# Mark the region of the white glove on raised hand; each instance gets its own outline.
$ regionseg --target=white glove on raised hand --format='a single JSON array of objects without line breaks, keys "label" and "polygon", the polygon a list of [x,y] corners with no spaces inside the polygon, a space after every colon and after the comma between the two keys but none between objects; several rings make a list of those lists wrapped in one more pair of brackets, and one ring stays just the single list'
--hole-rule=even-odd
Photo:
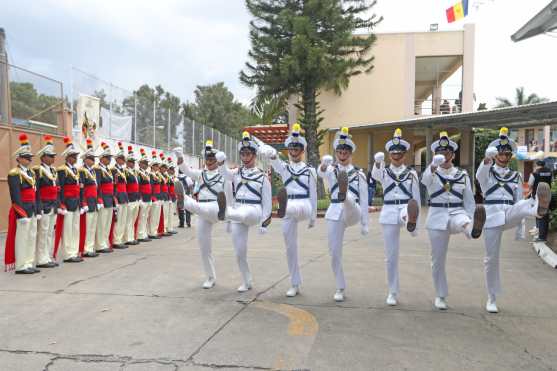
[{"label": "white glove on raised hand", "polygon": [[58,208],[57,211],[57,213],[61,215],[65,215],[67,214],[67,210],[65,209]]},{"label": "white glove on raised hand", "polygon": [[104,204],[97,204],[97,209],[99,210],[104,208]]},{"label": "white glove on raised hand", "polygon": [[215,157],[217,161],[217,162],[221,163],[225,161],[226,161],[226,154],[224,152],[220,151],[216,153]]},{"label": "white glove on raised hand", "polygon": [[382,152],[378,152],[374,155],[374,159],[376,163],[380,163],[384,161],[385,157],[385,154]]},{"label": "white glove on raised hand", "polygon": [[19,218],[18,221],[22,224],[28,224],[30,222],[30,218],[26,217],[27,218]]},{"label": "white glove on raised hand", "polygon": [[172,151],[176,156],[180,158],[180,157],[182,158],[184,157],[183,148],[181,147],[175,147]]},{"label": "white glove on raised hand", "polygon": [[324,155],[322,158],[321,163],[322,165],[327,166],[331,165],[333,162],[333,157],[330,155]]},{"label": "white glove on raised hand", "polygon": [[277,156],[277,152],[276,149],[268,145],[266,145],[264,149],[264,153],[267,158],[272,158]]},{"label": "white glove on raised hand", "polygon": [[369,227],[366,225],[365,225],[361,227],[361,235],[365,236],[369,234]]},{"label": "white glove on raised hand", "polygon": [[433,157],[432,165],[437,167],[444,163],[445,161],[445,156],[438,154]]},{"label": "white glove on raised hand", "polygon": [[493,159],[498,153],[498,152],[497,148],[493,147],[488,147],[485,152],[485,157],[491,159]]},{"label": "white glove on raised hand", "polygon": [[265,227],[260,227],[259,232],[259,234],[263,235],[267,233],[267,228]]}]

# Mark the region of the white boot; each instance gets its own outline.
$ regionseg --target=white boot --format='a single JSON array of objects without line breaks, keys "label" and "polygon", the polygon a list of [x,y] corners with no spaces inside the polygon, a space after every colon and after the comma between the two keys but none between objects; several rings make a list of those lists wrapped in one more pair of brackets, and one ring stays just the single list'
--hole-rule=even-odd
[{"label": "white boot", "polygon": [[299,292],[299,287],[297,286],[292,286],[287,290],[286,295],[288,297],[295,297]]},{"label": "white boot", "polygon": [[486,304],[486,308],[487,312],[492,313],[498,313],[498,309],[497,307],[495,298],[489,297]]},{"label": "white boot", "polygon": [[386,300],[386,304],[390,306],[394,306],[398,304],[396,294],[389,293],[389,294]]},{"label": "white boot", "polygon": [[241,293],[249,291],[252,287],[251,284],[245,284],[245,283],[238,287],[237,291]]},{"label": "white boot", "polygon": [[202,287],[205,289],[209,289],[215,286],[215,279],[213,278],[209,278],[203,283]]},{"label": "white boot", "polygon": [[436,297],[435,300],[434,304],[437,309],[442,310],[447,310],[448,308],[445,298],[440,297]]},{"label": "white boot", "polygon": [[337,302],[343,302],[345,298],[344,295],[344,289],[337,289],[334,295],[334,300]]}]

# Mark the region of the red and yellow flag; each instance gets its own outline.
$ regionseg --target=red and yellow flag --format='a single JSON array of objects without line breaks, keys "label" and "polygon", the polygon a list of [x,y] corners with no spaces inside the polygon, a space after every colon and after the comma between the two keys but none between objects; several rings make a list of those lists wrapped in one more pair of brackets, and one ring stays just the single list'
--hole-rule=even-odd
[{"label": "red and yellow flag", "polygon": [[468,14],[468,0],[461,0],[453,6],[447,9],[446,12],[447,19],[448,23],[452,23],[461,19],[467,16]]}]

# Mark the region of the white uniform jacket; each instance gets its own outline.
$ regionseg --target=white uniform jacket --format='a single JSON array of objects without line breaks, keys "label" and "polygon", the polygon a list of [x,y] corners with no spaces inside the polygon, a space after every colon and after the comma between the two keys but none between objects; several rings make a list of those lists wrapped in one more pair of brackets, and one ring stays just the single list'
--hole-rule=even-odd
[{"label": "white uniform jacket", "polygon": [[406,208],[409,200],[414,198],[420,206],[420,193],[418,176],[415,170],[409,168],[404,165],[397,167],[390,165],[386,168],[384,161],[380,164],[374,164],[372,171],[372,177],[382,185],[384,198],[383,206],[381,210],[379,221],[382,224],[400,224],[400,213],[402,209]]},{"label": "white uniform jacket", "polygon": [[352,196],[360,207],[360,222],[362,226],[368,227],[368,195],[367,184],[365,175],[361,169],[354,167],[351,163],[347,166],[338,164],[334,165],[328,165],[325,171],[321,171],[321,165],[318,169],[318,175],[327,181],[329,188],[331,202],[324,217],[328,220],[338,221],[342,218],[343,203],[338,201],[338,187],[337,176],[338,172],[343,170],[347,172],[349,181],[349,185],[347,197]]},{"label": "white uniform jacket", "polygon": [[510,209],[514,204],[523,199],[522,178],[519,173],[508,168],[502,168],[495,164],[485,164],[483,160],[479,165],[476,176],[482,190],[486,212],[486,222],[483,228],[490,228],[504,225],[506,221],[506,210]]},{"label": "white uniform jacket", "polygon": [[249,168],[242,167],[234,169],[230,169],[224,164],[219,167],[219,173],[228,181],[232,183],[234,196],[234,206],[237,207],[244,205],[261,208],[261,215],[260,224],[262,225],[271,217],[272,209],[272,190],[271,185],[266,173],[257,167]]},{"label": "white uniform jacket", "polygon": [[429,196],[429,209],[426,224],[426,229],[447,230],[450,216],[461,214],[465,214],[472,218],[475,210],[475,203],[471,185],[471,181],[466,171],[453,166],[449,169],[438,167],[433,174],[431,170],[431,166],[428,166],[422,176],[422,182],[427,188]]},{"label": "white uniform jacket", "polygon": [[286,163],[277,158],[270,161],[273,168],[281,177],[287,192],[289,200],[300,200],[294,202],[308,202],[311,209],[311,220],[316,220],[317,216],[317,201],[316,180],[317,174],[315,169],[302,162],[294,162]]}]

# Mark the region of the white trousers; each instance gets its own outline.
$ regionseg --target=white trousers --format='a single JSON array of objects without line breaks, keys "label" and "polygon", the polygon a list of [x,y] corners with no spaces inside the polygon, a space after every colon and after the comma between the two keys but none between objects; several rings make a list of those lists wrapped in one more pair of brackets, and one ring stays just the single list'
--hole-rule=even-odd
[{"label": "white trousers", "polygon": [[26,223],[20,221],[22,220],[17,218],[16,225],[15,248],[15,271],[31,268],[35,265],[35,255],[37,232],[37,223],[36,216],[32,216]]},{"label": "white trousers", "polygon": [[169,201],[169,209],[168,224],[168,228],[167,228],[169,232],[175,232],[175,229],[177,217],[177,202],[175,201]]},{"label": "white trousers", "polygon": [[301,285],[302,281],[299,264],[298,255],[298,222],[310,219],[312,210],[309,200],[305,200],[288,200],[285,217],[283,218],[282,230],[286,248],[287,262],[292,286],[297,286]]},{"label": "white trousers", "polygon": [[61,243],[62,245],[62,260],[78,257],[79,251],[79,242],[80,220],[80,215],[79,209],[73,212],[68,211],[64,218],[63,230]]},{"label": "white trousers", "polygon": [[165,233],[169,231],[170,229],[170,206],[171,202],[169,201],[163,201],[162,206],[164,221],[164,228],[163,232]]},{"label": "white trousers", "polygon": [[141,201],[139,208],[137,236],[138,239],[146,239],[148,236],[148,228],[149,212],[151,207],[149,203]]},{"label": "white trousers", "polygon": [[262,209],[260,205],[242,204],[236,206],[232,208],[228,207],[227,210],[226,215],[229,220],[249,226],[257,225],[261,220]]},{"label": "white trousers", "polygon": [[249,225],[244,224],[240,223],[232,223],[231,228],[234,248],[239,269],[242,276],[243,283],[248,286],[252,284],[252,278],[247,259],[247,249],[249,229]]},{"label": "white trousers", "polygon": [[501,292],[499,260],[502,234],[504,230],[511,229],[517,227],[521,227],[523,219],[527,217],[535,217],[537,213],[537,202],[535,203],[528,199],[519,201],[510,207],[505,212],[505,224],[503,225],[491,228],[485,228],[483,232],[485,244],[484,271],[485,270],[486,285],[488,296],[493,299]]},{"label": "white trousers", "polygon": [[127,227],[128,209],[127,203],[123,203],[125,204],[120,204],[116,206],[117,210],[117,219],[114,226],[113,237],[113,244],[122,245],[125,241],[126,232]]},{"label": "white trousers", "polygon": [[137,220],[139,212],[139,201],[135,201],[133,202],[129,202],[127,208],[127,226],[125,238],[125,242],[132,242],[136,240],[136,233],[135,224]]},{"label": "white trousers", "polygon": [[96,233],[98,222],[98,212],[88,212],[85,214],[86,222],[86,231],[84,247],[84,253],[93,253],[95,250],[95,245]]},{"label": "white trousers", "polygon": [[36,258],[38,266],[39,265],[47,264],[54,261],[53,257],[54,241],[54,229],[56,222],[57,215],[55,210],[51,210],[50,213],[42,215],[42,217],[37,223],[38,227],[37,236],[37,244],[36,248],[37,252]]},{"label": "white trousers", "polygon": [[194,214],[198,215],[197,222],[197,240],[201,255],[202,264],[207,278],[216,280],[216,275],[214,263],[214,259],[212,253],[212,232],[213,226],[218,220],[218,212],[219,210],[217,202],[198,202],[186,194],[184,197],[184,208]]},{"label": "white trousers", "polygon": [[153,202],[150,208],[149,217],[149,230],[148,232],[150,236],[157,236],[158,234],[158,229],[160,220],[161,210],[161,205],[162,201],[158,200]]},{"label": "white trousers", "polygon": [[104,207],[98,211],[97,221],[96,240],[95,248],[97,251],[107,249],[110,247],[109,238],[110,230],[112,222],[113,212],[113,207],[108,208]]},{"label": "white trousers", "polygon": [[347,227],[357,224],[361,218],[361,214],[359,204],[356,203],[354,198],[349,194],[348,194],[344,203],[339,220],[327,219],[328,243],[329,252],[331,259],[331,266],[335,276],[336,288],[339,289],[345,289],[346,285],[342,263],[343,243],[344,233]]},{"label": "white trousers", "polygon": [[464,233],[470,239],[470,235],[472,220],[465,214],[457,214],[449,217],[449,222],[446,230],[428,229],[431,247],[431,257],[432,277],[437,296],[444,298],[448,296],[448,287],[446,273],[446,261],[448,246],[451,234]]}]

